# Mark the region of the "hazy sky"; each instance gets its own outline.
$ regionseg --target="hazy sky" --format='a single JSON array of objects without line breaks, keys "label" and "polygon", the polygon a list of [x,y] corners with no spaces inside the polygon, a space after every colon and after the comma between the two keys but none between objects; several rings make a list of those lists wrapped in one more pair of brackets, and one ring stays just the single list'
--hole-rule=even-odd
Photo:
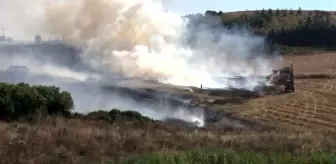
[{"label": "hazy sky", "polygon": [[169,6],[172,10],[180,12],[181,14],[198,13],[203,13],[207,10],[213,10],[218,11],[220,10],[224,12],[241,10],[245,10],[247,9],[252,10],[266,8],[264,9],[273,8],[271,9],[281,8],[296,9],[300,7],[304,10],[312,9],[327,10],[336,10],[336,0],[173,0],[171,5]]}]

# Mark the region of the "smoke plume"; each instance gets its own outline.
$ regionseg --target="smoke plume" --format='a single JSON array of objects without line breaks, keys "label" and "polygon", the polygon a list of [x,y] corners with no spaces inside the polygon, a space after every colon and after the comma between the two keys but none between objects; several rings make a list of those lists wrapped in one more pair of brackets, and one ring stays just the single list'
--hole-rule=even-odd
[{"label": "smoke plume", "polygon": [[[135,88],[127,85],[127,81],[116,78],[109,78],[109,81],[104,81],[101,79],[94,80],[97,77],[91,77],[92,73],[86,73],[82,71],[78,72],[65,65],[61,66],[62,63],[60,59],[56,59],[46,62],[46,58],[50,58],[51,54],[47,54],[47,56],[40,58],[38,52],[17,53],[8,55],[4,52],[0,52],[1,59],[0,62],[0,81],[12,83],[26,82],[26,83],[38,85],[55,85],[66,91],[70,92],[74,100],[76,112],[85,113],[97,110],[108,110],[114,108],[124,110],[132,110],[137,111],[141,114],[157,120],[176,119],[183,120],[190,123],[197,121],[201,127],[205,125],[204,120],[204,110],[200,108],[194,107],[190,108],[184,99],[167,94],[152,91],[152,92],[147,91],[146,88],[137,87]],[[63,54],[52,54],[59,57]],[[134,81],[130,82],[140,84],[140,82]],[[107,86],[104,88],[101,86]],[[91,78],[92,80],[87,80]]]},{"label": "smoke plume", "polygon": [[[83,57],[91,66],[101,69],[105,69],[123,76],[133,78],[137,77],[155,79],[161,82],[179,85],[197,86],[201,85],[214,88],[226,88],[230,87],[252,89],[264,82],[263,79],[253,77],[259,75],[265,75],[271,73],[272,62],[264,57],[262,49],[264,45],[264,39],[253,35],[246,31],[237,31],[218,29],[210,27],[221,21],[217,18],[206,18],[208,21],[196,22],[190,18],[182,17],[178,14],[166,11],[161,1],[149,0],[145,1],[137,0],[73,0],[53,3],[46,7],[45,28],[50,34],[59,36],[66,42],[85,49]],[[245,83],[238,83],[230,78],[240,76],[248,78]]]},{"label": "smoke plume", "polygon": [[[9,32],[15,38],[32,39],[34,35],[40,33],[44,37],[60,37],[66,43],[84,49],[80,56],[80,61],[69,62],[61,58],[62,53],[51,55],[44,52],[38,55],[34,52],[11,55],[0,52],[1,58],[0,64],[1,74],[0,81],[18,82],[22,81],[37,84],[50,84],[60,86],[60,88],[72,92],[77,112],[88,112],[93,110],[116,108],[134,110],[155,119],[164,119],[168,118],[181,119],[189,122],[198,121],[203,125],[205,117],[202,109],[187,110],[186,104],[171,105],[175,96],[167,96],[160,94],[154,94],[151,100],[145,100],[130,96],[136,91],[123,90],[107,92],[102,92],[101,85],[112,85],[116,88],[119,80],[109,77],[116,77],[152,79],[168,84],[191,86],[201,86],[215,88],[243,88],[252,90],[266,82],[256,76],[270,73],[273,65],[272,59],[266,56],[264,49],[264,38],[252,35],[249,31],[218,28],[219,17],[206,16],[205,20],[197,17],[183,17],[178,14],[166,10],[162,1],[146,0],[63,0],[56,1],[48,0],[38,0],[22,1],[16,0],[8,1],[0,0],[0,20],[6,23]],[[5,69],[12,65],[19,65],[24,66],[30,71],[23,71],[18,76]],[[166,103],[151,103],[152,100],[159,100]],[[100,79],[101,81],[87,80],[91,78]],[[244,81],[239,81],[236,77],[243,77]],[[20,38],[14,34],[24,34]],[[108,76],[108,80],[101,80]],[[179,102],[186,101],[182,98]]]}]

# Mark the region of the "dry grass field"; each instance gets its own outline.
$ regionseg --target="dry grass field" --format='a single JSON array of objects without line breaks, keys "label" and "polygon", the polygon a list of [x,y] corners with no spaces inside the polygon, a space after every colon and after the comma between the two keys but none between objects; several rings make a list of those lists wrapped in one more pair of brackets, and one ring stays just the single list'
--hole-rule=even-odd
[{"label": "dry grass field", "polygon": [[296,153],[309,152],[313,150],[322,150],[326,152],[332,152],[336,147],[336,133],[321,130],[290,132],[286,131],[248,132],[213,131],[208,129],[180,130],[180,129],[160,124],[119,123],[109,124],[102,122],[85,121],[73,119],[51,118],[40,123],[34,124],[8,123],[0,123],[0,163],[6,164],[10,163],[17,164],[76,163],[80,164],[87,163],[104,163],[104,161],[111,160],[125,156],[136,154],[159,154],[174,153],[180,151],[192,150],[200,148],[218,148],[233,149],[239,151],[254,151],[267,153],[272,152],[281,152]]},{"label": "dry grass field", "polygon": [[[297,92],[277,95],[257,96],[244,102],[233,103],[234,98],[232,96],[222,103],[205,103],[209,110],[225,110],[230,116],[248,120],[252,122],[259,122],[260,126],[267,125],[270,129],[263,131],[257,131],[252,128],[243,131],[221,128],[211,127],[196,129],[183,129],[161,123],[145,123],[123,122],[110,124],[103,122],[86,121],[77,119],[52,118],[32,124],[20,123],[0,123],[0,163],[37,163],[102,163],[107,160],[128,155],[148,153],[173,153],[177,151],[201,148],[231,148],[237,150],[245,150],[263,152],[299,152],[317,150],[331,151],[336,149],[336,133],[330,130],[336,130],[336,79],[310,79],[306,77],[295,81]],[[294,66],[295,74],[324,73],[336,72],[336,55],[331,55],[290,56],[285,58],[286,62],[292,61]],[[196,93],[203,99],[225,99],[225,96],[206,93]],[[221,121],[216,126],[222,126]],[[224,123],[227,118],[223,118]],[[191,93],[186,91],[182,93]]]}]

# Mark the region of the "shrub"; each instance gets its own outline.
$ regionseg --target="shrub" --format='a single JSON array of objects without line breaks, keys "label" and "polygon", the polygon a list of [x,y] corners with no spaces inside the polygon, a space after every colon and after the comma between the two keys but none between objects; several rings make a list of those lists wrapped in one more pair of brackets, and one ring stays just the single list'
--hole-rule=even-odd
[{"label": "shrub", "polygon": [[70,113],[74,108],[74,103],[70,93],[65,91],[61,91],[59,87],[53,86],[44,86],[40,85],[32,86],[28,84],[24,83],[12,84],[4,83],[0,83],[0,120],[4,120],[8,121],[13,120],[30,120],[36,118],[36,116],[48,116],[46,115],[55,116],[55,115],[68,117],[91,120],[100,120],[112,122],[115,121],[154,121],[149,118],[141,115],[140,113],[133,111],[122,111],[115,109],[110,110],[112,111],[105,111],[101,110],[88,113],[87,115],[79,113]]},{"label": "shrub", "polygon": [[109,111],[98,110],[100,111],[95,111],[88,113],[85,117],[86,119],[91,120],[102,120],[111,122],[118,121],[153,121],[153,120],[145,116],[143,116],[139,113],[135,111],[122,111],[115,109],[113,109]]},{"label": "shrub", "polygon": [[32,117],[38,115],[60,115],[69,116],[71,110],[74,109],[74,103],[70,93],[65,91],[61,92],[59,87],[51,86],[40,86],[42,85],[35,86],[31,86],[25,83],[12,84],[4,83],[0,83],[0,120],[10,120],[22,118]]},{"label": "shrub", "polygon": [[85,119],[94,120],[98,120],[111,121],[111,116],[110,118],[109,113],[110,112],[106,111],[98,110],[100,111],[95,111],[88,113],[85,117],[87,118]]}]

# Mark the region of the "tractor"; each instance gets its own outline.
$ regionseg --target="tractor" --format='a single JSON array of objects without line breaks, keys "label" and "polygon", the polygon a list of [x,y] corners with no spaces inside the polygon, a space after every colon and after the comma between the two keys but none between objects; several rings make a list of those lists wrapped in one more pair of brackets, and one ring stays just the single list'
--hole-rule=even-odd
[{"label": "tractor", "polygon": [[289,91],[293,92],[295,91],[294,80],[294,73],[292,63],[291,63],[289,67],[284,67],[280,69],[276,70],[273,70],[273,74],[267,76],[268,81],[273,84],[278,85],[284,85],[285,87],[285,92],[289,92]]}]

